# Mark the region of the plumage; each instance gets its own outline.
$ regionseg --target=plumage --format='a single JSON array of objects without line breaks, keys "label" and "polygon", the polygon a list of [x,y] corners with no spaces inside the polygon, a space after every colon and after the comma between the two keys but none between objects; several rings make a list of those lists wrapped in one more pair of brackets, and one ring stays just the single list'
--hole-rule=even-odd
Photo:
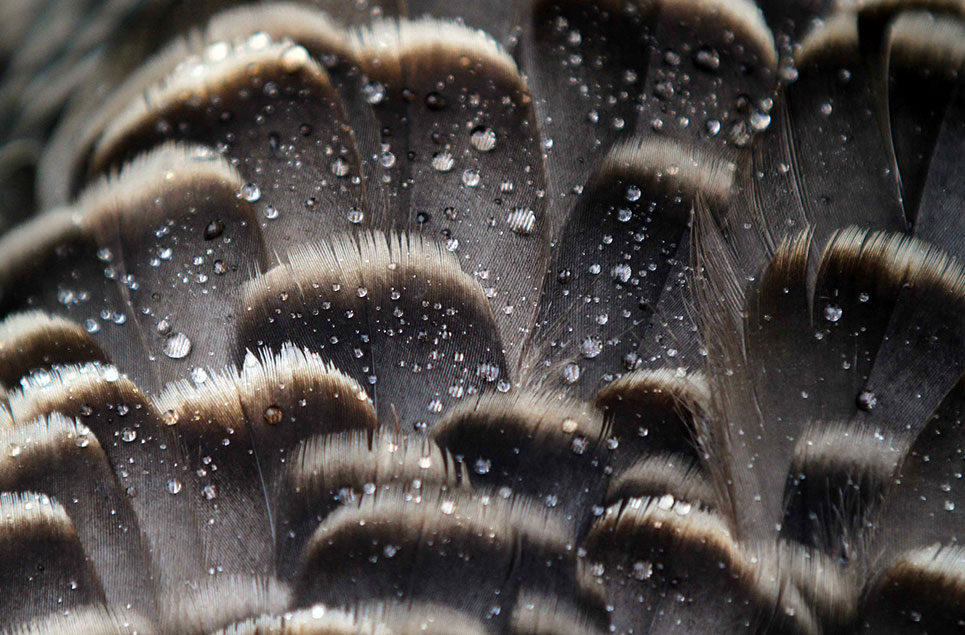
[{"label": "plumage", "polygon": [[960,156],[965,149],[965,4],[960,0],[359,0],[83,0],[7,1],[0,12],[0,633],[505,633],[539,635],[618,633],[935,634],[965,630],[965,433],[965,216]]}]

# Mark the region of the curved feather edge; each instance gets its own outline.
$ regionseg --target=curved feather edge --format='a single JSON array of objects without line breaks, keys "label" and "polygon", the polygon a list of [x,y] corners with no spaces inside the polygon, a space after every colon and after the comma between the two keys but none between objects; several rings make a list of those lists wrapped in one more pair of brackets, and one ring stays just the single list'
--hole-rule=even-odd
[{"label": "curved feather edge", "polygon": [[109,359],[89,333],[76,322],[40,311],[26,311],[7,316],[0,323],[0,384],[7,388],[15,388],[20,378],[40,369],[49,369],[54,366],[78,364],[88,362],[109,363]]},{"label": "curved feather edge", "polygon": [[[808,633],[821,633],[818,621],[799,590],[781,575],[776,561],[753,547],[744,546],[733,539],[722,518],[713,513],[693,507],[690,503],[675,500],[671,495],[658,498],[635,498],[609,507],[601,518],[591,526],[585,545],[591,559],[602,560],[607,552],[624,553],[628,556],[636,552],[645,553],[652,549],[662,554],[661,575],[672,576],[673,561],[698,559],[721,564],[720,572],[726,571],[727,579],[757,606],[752,611],[766,621],[775,619],[793,632]],[[691,579],[696,572],[690,571]]]},{"label": "curved feather edge", "polygon": [[95,632],[101,635],[151,635],[156,632],[150,622],[137,614],[112,608],[97,606],[91,606],[65,611],[60,611],[24,624],[4,628],[3,635],[88,635]]}]

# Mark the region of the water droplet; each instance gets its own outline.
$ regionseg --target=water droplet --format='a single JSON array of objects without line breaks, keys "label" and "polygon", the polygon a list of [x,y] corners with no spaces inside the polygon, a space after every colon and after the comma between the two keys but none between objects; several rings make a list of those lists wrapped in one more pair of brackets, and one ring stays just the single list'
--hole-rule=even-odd
[{"label": "water droplet", "polygon": [[572,385],[579,381],[581,374],[581,370],[580,365],[574,362],[570,362],[563,367],[562,374],[562,378],[565,383]]},{"label": "water droplet", "polygon": [[628,282],[632,275],[632,269],[629,264],[621,263],[614,266],[610,271],[611,277],[615,282],[625,283]]},{"label": "water droplet", "polygon": [[135,429],[128,427],[124,427],[121,431],[120,435],[122,440],[126,443],[129,443],[135,441],[137,436],[137,433]]},{"label": "water droplet", "polygon": [[20,456],[22,453],[23,449],[21,445],[14,443],[10,443],[7,448],[7,455],[13,458]]},{"label": "water droplet", "polygon": [[362,89],[364,100],[371,105],[376,105],[381,103],[385,97],[385,89],[384,85],[376,81],[365,83]]},{"label": "water droplet", "polygon": [[820,110],[821,114],[825,116],[830,116],[833,111],[833,106],[829,101],[821,105]]},{"label": "water droplet", "polygon": [[477,375],[486,381],[491,383],[498,379],[500,372],[499,366],[495,364],[487,362],[482,362],[477,367]]},{"label": "water droplet", "polygon": [[824,309],[824,315],[825,319],[833,323],[839,321],[843,315],[843,309],[839,306],[831,304],[827,304]]},{"label": "water droplet", "polygon": [[626,200],[630,202],[635,202],[639,200],[642,194],[641,190],[637,185],[632,185],[627,188],[626,193]]},{"label": "water droplet", "polygon": [[768,128],[771,122],[771,117],[769,114],[759,111],[755,111],[750,118],[750,126],[757,132],[762,132]]},{"label": "water droplet", "polygon": [[472,130],[470,138],[471,145],[477,150],[481,152],[488,152],[494,150],[496,143],[496,136],[495,131],[490,128],[479,126]]},{"label": "water droplet", "polygon": [[267,205],[265,209],[265,217],[269,220],[274,220],[279,217],[279,213],[276,207],[271,205]]},{"label": "water droplet", "polygon": [[247,183],[242,188],[242,197],[249,202],[257,202],[261,197],[261,191],[257,184],[251,183]]},{"label": "water droplet", "polygon": [[330,163],[330,170],[332,174],[339,178],[347,176],[350,171],[350,164],[341,157],[338,157]]},{"label": "water droplet", "polygon": [[491,461],[487,459],[478,458],[474,465],[474,471],[481,475],[487,474],[491,468]]},{"label": "water droplet", "polygon": [[444,152],[438,152],[434,154],[430,165],[437,171],[442,172],[448,172],[453,169],[455,161],[452,155],[448,152],[442,151]]},{"label": "water droplet", "polygon": [[180,332],[175,332],[167,338],[162,349],[164,354],[168,357],[174,359],[181,359],[187,356],[191,350],[192,344],[189,338],[184,334]]},{"label": "water droplet", "polygon": [[206,227],[204,231],[204,239],[209,241],[221,236],[225,228],[224,223],[220,220],[212,220]]},{"label": "water droplet", "polygon": [[522,235],[527,235],[531,234],[536,222],[536,216],[532,209],[517,207],[507,215],[506,221],[512,231]]},{"label": "water droplet", "polygon": [[718,52],[712,48],[706,47],[702,47],[696,53],[693,60],[695,66],[700,69],[709,72],[714,72],[720,67],[720,57]]},{"label": "water droplet", "polygon": [[462,182],[467,187],[473,188],[477,187],[480,183],[481,178],[478,170],[470,169],[465,169],[462,175]]},{"label": "water droplet", "polygon": [[166,482],[166,488],[169,493],[173,495],[179,494],[183,487],[182,483],[177,479],[171,479]]},{"label": "water droplet", "polygon": [[281,408],[275,405],[268,406],[264,413],[264,422],[270,425],[276,425],[281,422],[283,414]]},{"label": "water droplet", "polygon": [[216,485],[212,484],[208,484],[202,488],[202,494],[206,500],[214,500],[218,495],[218,489]]},{"label": "water droplet", "polygon": [[653,566],[651,562],[647,561],[636,561],[633,566],[633,578],[639,581],[648,579],[653,575]]},{"label": "water droplet", "polygon": [[439,111],[445,109],[447,102],[445,97],[436,92],[429,92],[426,96],[424,101],[427,108],[433,111]]},{"label": "water droplet", "polygon": [[87,332],[93,334],[99,332],[101,328],[98,322],[94,319],[89,318],[84,321],[84,327]]},{"label": "water droplet", "polygon": [[572,439],[570,446],[571,451],[575,454],[580,455],[584,454],[589,447],[589,442],[586,437],[582,436],[577,436]]},{"label": "water droplet", "polygon": [[353,224],[360,224],[364,219],[364,215],[363,211],[354,207],[349,209],[346,215],[348,221]]},{"label": "water droplet", "polygon": [[310,59],[308,51],[303,47],[299,45],[292,45],[284,50],[280,58],[282,69],[287,73],[293,73],[298,71],[306,66]]},{"label": "water droplet", "polygon": [[856,398],[856,405],[860,410],[868,412],[874,409],[877,404],[877,397],[874,392],[867,390],[861,390]]},{"label": "water droplet", "polygon": [[178,412],[172,409],[168,409],[162,415],[165,425],[170,426],[177,424],[179,417]]},{"label": "water droplet", "polygon": [[586,358],[591,359],[597,357],[602,352],[603,346],[602,340],[598,337],[592,336],[588,336],[581,342],[580,349],[582,355]]}]

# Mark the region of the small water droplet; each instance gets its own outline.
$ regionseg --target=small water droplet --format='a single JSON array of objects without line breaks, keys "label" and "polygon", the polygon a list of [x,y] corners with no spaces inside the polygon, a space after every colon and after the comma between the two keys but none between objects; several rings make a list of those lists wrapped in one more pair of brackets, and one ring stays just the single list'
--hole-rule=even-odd
[{"label": "small water droplet", "polygon": [[856,405],[860,410],[868,412],[874,409],[877,404],[877,397],[874,392],[867,390],[861,390],[856,398]]},{"label": "small water droplet", "polygon": [[360,224],[364,219],[364,215],[363,211],[354,207],[349,209],[346,215],[348,221],[353,224]]},{"label": "small water droplet", "polygon": [[209,241],[221,236],[225,228],[224,223],[220,220],[217,219],[210,222],[206,227],[204,231],[204,239]]},{"label": "small water droplet", "polygon": [[581,342],[580,349],[581,353],[585,358],[590,359],[597,357],[602,352],[603,346],[602,340],[598,337],[592,336],[588,336]]},{"label": "small water droplet", "polygon": [[166,488],[168,492],[172,495],[176,495],[181,492],[183,486],[181,482],[177,479],[171,479],[166,482]]},{"label": "small water droplet", "polygon": [[444,152],[438,152],[434,154],[431,163],[432,168],[440,172],[448,172],[453,169],[455,161],[452,155],[448,152],[442,151]]},{"label": "small water droplet", "polygon": [[181,359],[187,356],[191,350],[192,344],[189,338],[184,334],[180,332],[175,332],[167,338],[162,349],[164,354],[171,359]]},{"label": "small water droplet", "polygon": [[257,202],[261,197],[261,191],[257,184],[251,183],[247,183],[242,188],[242,197],[248,202]]},{"label": "small water droplet", "polygon": [[310,60],[310,56],[307,50],[303,47],[299,45],[291,45],[282,52],[280,59],[283,71],[287,73],[293,73],[298,71],[306,66]]},{"label": "small water droplet", "polygon": [[350,171],[350,164],[341,157],[338,157],[330,163],[330,170],[332,174],[339,178],[347,176]]},{"label": "small water droplet", "polygon": [[471,145],[477,150],[481,152],[488,152],[494,150],[496,143],[496,132],[490,128],[479,126],[472,130],[470,138]]},{"label": "small water droplet", "polygon": [[384,85],[376,81],[365,83],[362,89],[364,100],[371,105],[376,105],[381,103],[385,97],[385,89]]},{"label": "small water droplet", "polygon": [[564,382],[571,385],[576,383],[579,381],[581,374],[581,370],[580,365],[574,362],[570,362],[563,367],[562,374],[562,378]]},{"label": "small water droplet", "polygon": [[427,108],[433,111],[439,111],[445,109],[447,102],[445,97],[436,92],[429,92],[426,96],[424,101]]},{"label": "small water droplet", "polygon": [[769,114],[759,111],[755,111],[750,118],[750,126],[757,132],[762,132],[768,128],[771,122],[771,117]]},{"label": "small water droplet", "polygon": [[531,234],[536,222],[536,216],[532,209],[517,207],[507,215],[506,221],[512,231],[522,235],[527,235]]},{"label": "small water droplet", "polygon": [[824,315],[825,319],[832,323],[837,322],[842,318],[843,314],[843,309],[839,306],[831,304],[827,304],[824,309]]},{"label": "small water droplet", "polygon": [[135,441],[137,436],[137,433],[135,429],[128,427],[124,427],[121,431],[120,435],[122,440],[126,443],[129,443]]},{"label": "small water droplet", "polygon": [[281,422],[283,414],[281,408],[275,405],[268,406],[264,413],[264,422],[270,425],[276,425]]},{"label": "small water droplet", "polygon": [[216,485],[212,484],[208,484],[202,488],[202,494],[206,500],[214,500],[218,495],[218,489]]},{"label": "small water droplet", "polygon": [[614,266],[610,271],[611,277],[615,282],[625,283],[629,281],[632,275],[632,269],[629,264],[621,263]]},{"label": "small water droplet", "polygon": [[462,182],[466,187],[475,188],[480,184],[481,178],[478,170],[470,169],[465,169],[462,175]]},{"label": "small water droplet", "polygon": [[636,561],[633,566],[633,576],[635,580],[642,581],[648,579],[653,575],[653,566],[651,562],[647,561]]},{"label": "small water droplet", "polygon": [[702,47],[696,53],[693,60],[695,66],[700,69],[709,72],[714,72],[720,67],[720,57],[718,52],[712,48],[706,47]]}]

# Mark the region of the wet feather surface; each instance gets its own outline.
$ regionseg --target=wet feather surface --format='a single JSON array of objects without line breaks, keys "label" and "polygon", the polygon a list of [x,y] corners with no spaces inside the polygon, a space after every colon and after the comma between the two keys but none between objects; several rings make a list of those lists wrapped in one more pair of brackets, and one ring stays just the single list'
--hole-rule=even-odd
[{"label": "wet feather surface", "polygon": [[965,631],[965,269],[962,264],[965,185],[957,160],[965,149],[965,5],[959,0],[499,0],[491,3],[384,0],[277,2],[133,0],[7,2],[0,14],[0,633],[507,633],[535,635],[619,633],[941,634]]}]

